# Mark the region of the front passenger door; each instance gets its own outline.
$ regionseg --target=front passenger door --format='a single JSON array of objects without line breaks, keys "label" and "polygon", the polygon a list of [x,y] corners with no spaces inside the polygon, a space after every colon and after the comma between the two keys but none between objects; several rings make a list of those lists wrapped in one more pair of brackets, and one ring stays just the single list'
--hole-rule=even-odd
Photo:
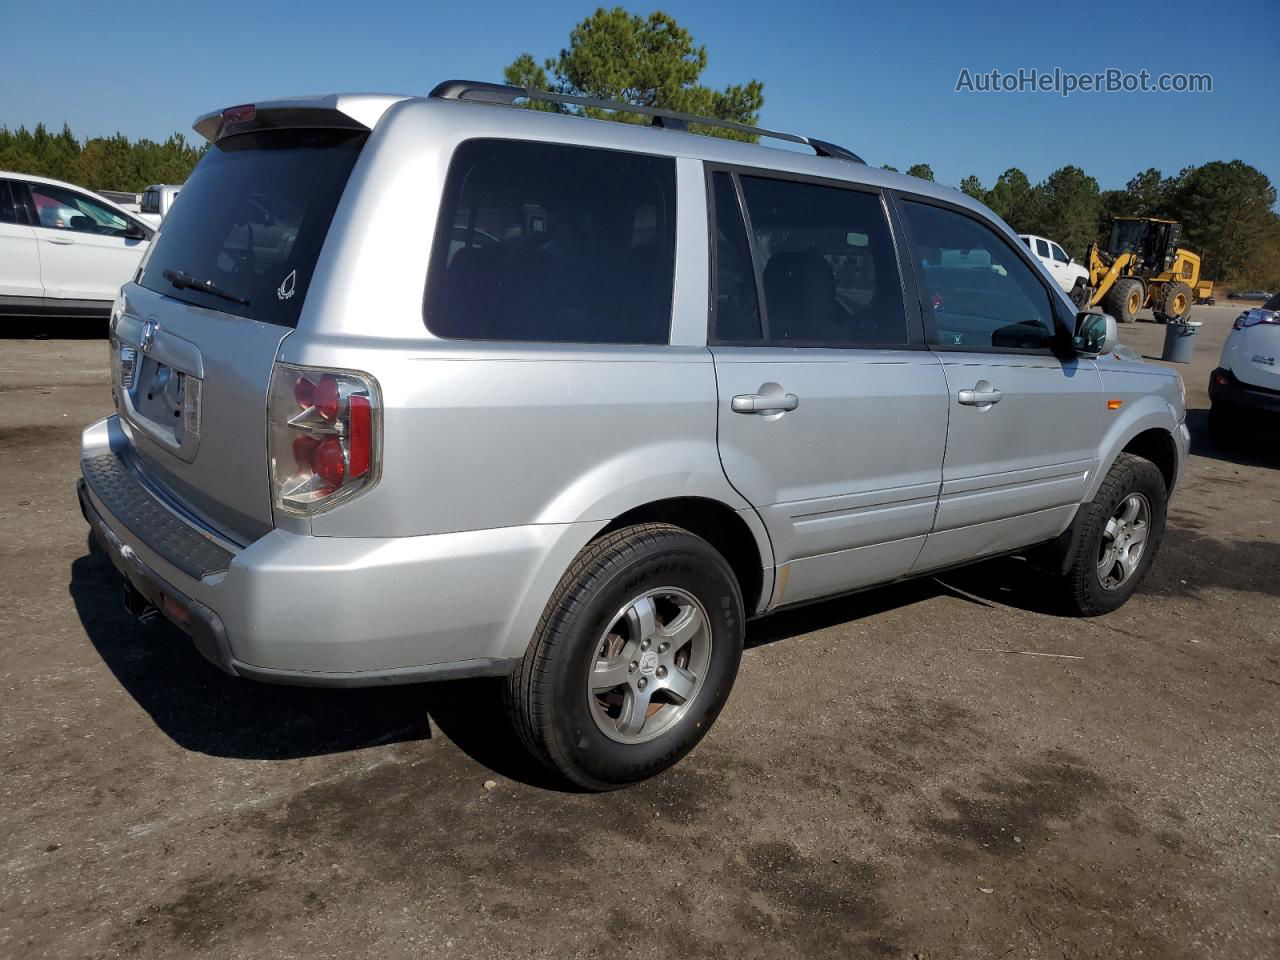
[{"label": "front passenger door", "polygon": [[921,199],[900,199],[899,206],[911,239],[912,257],[925,306],[928,342],[942,364],[949,390],[949,423],[937,520],[914,569],[922,571],[1022,547],[1056,536],[1069,524],[1097,466],[1096,451],[1104,410],[1101,378],[1093,361],[1054,352],[1058,342],[1052,297],[1057,297],[1017,246],[972,212],[952,205]]},{"label": "front passenger door", "polygon": [[48,298],[109,302],[114,300],[121,286],[132,278],[149,241],[125,236],[130,223],[126,216],[79,192],[53,184],[28,183],[37,219],[34,229],[39,245],[42,279]]}]

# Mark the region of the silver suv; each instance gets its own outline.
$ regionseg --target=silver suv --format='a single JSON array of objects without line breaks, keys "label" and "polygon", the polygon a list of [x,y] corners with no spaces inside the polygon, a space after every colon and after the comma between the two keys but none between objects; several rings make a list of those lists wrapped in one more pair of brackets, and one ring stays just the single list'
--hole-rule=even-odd
[{"label": "silver suv", "polygon": [[[1112,318],[1080,314],[1013,232],[986,208],[956,191],[874,168],[832,143],[652,110],[455,80],[422,97],[343,95],[242,105],[203,116],[194,126],[211,144],[111,318],[114,414],[84,431],[80,498],[87,520],[128,583],[133,605],[154,605],[225,672],[271,683],[341,686],[505,676],[512,719],[532,753],[575,783],[600,790],[651,776],[680,759],[707,731],[727,699],[740,662],[746,620],[765,613],[1002,554],[1027,554],[1070,610],[1089,616],[1115,609],[1131,595],[1153,561],[1189,441],[1178,375],[1117,353]],[[817,155],[688,133],[690,122],[794,142]],[[651,124],[601,122],[568,113],[580,108],[631,110]],[[549,110],[512,109],[521,97],[554,101]]]}]

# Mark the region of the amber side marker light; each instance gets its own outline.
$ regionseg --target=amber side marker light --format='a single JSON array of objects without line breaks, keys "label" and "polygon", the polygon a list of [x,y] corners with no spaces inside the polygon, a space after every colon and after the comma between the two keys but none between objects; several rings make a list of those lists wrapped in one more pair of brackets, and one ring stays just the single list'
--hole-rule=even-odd
[{"label": "amber side marker light", "polygon": [[1120,409],[1124,401],[1117,399],[1112,399],[1107,401],[1107,409],[1112,411]]}]

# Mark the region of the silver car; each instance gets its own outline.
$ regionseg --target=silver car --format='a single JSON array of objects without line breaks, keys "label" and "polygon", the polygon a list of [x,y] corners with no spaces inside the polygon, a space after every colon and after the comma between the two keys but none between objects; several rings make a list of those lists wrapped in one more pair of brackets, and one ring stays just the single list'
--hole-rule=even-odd
[{"label": "silver car", "polygon": [[[1029,556],[1067,609],[1086,616],[1114,610],[1133,593],[1152,563],[1189,442],[1179,376],[1116,353],[1114,320],[1076,312],[1057,284],[1003,222],[963,193],[865,165],[850,151],[816,139],[738,127],[755,138],[792,141],[813,155],[688,132],[720,121],[454,80],[425,97],[342,95],[241,105],[201,117],[194,126],[211,144],[111,317],[114,413],[83,433],[81,505],[99,541],[127,579],[134,607],[155,606],[224,672],[261,681],[322,686],[389,684],[479,676],[505,677],[513,721],[532,753],[583,787],[603,790],[649,777],[676,762],[703,737],[730,695],[750,617],[1006,553]],[[585,105],[649,115],[652,124],[611,123],[572,115]],[[513,108],[528,97],[559,100],[552,111]]]}]

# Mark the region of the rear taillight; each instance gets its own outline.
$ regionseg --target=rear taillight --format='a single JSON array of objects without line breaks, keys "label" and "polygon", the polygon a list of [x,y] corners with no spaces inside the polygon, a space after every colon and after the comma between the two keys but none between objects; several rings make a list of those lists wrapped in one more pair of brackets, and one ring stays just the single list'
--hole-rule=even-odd
[{"label": "rear taillight", "polygon": [[276,364],[268,400],[271,483],[274,506],[287,512],[306,515],[320,512],[365,490],[377,480],[379,452],[380,406],[376,382],[366,374],[350,371],[325,370]]},{"label": "rear taillight", "polygon": [[1242,312],[1233,324],[1233,329],[1239,330],[1258,325],[1280,325],[1280,312],[1261,309],[1254,309]]}]

